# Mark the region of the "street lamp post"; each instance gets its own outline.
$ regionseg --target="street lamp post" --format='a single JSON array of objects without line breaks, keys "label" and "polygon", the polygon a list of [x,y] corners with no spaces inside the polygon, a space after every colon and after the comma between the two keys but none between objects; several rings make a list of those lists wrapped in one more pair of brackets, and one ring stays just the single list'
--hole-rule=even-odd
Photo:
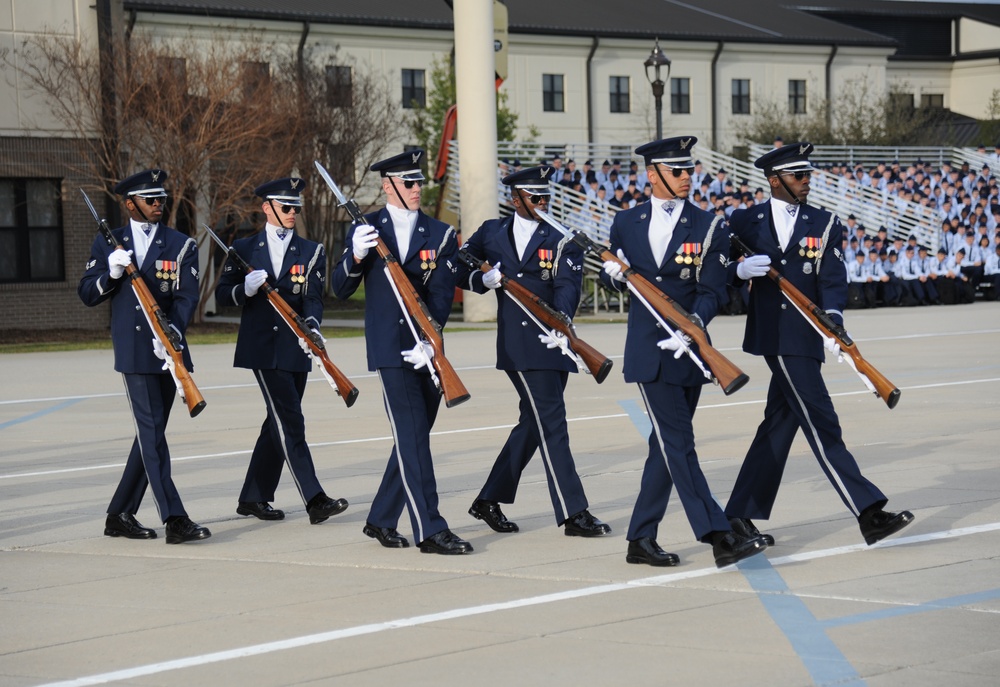
[{"label": "street lamp post", "polygon": [[[665,79],[669,78],[671,60],[661,51],[657,37],[650,55],[644,63],[647,79],[651,84],[655,101],[656,115],[656,140],[662,139],[662,102],[664,91]],[[666,75],[661,79],[661,69],[666,66]],[[651,75],[650,68],[654,69]]]}]

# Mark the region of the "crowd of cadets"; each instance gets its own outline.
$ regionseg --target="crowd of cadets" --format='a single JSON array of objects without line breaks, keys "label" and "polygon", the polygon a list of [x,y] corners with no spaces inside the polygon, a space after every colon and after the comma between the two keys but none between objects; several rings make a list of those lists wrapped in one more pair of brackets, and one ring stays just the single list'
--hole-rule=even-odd
[{"label": "crowd of cadets", "polygon": [[[869,166],[834,163],[817,169],[812,178],[812,186],[834,187],[843,197],[852,197],[863,186],[880,192],[886,204],[898,203],[897,217],[908,202],[914,204],[919,221],[940,228],[938,246],[918,246],[916,238],[889,240],[890,232],[898,235],[898,227],[881,226],[874,236],[851,215],[847,219],[842,251],[847,268],[850,294],[848,308],[937,304],[971,303],[979,290],[987,300],[995,300],[1000,292],[1000,189],[988,163],[978,170],[965,163],[956,167],[946,162],[938,170],[919,160],[904,168],[896,161]],[[551,181],[586,195],[595,204],[601,203],[623,210],[650,200],[651,188],[644,170],[632,159],[625,168],[620,160],[605,159],[598,168],[591,159],[581,165],[556,155],[548,162],[554,169]],[[733,211],[764,202],[768,197],[762,188],[751,189],[746,179],[734,183],[722,167],[712,175],[697,160],[692,175],[691,202],[703,209],[730,216]],[[1000,169],[1000,143],[987,158]],[[504,172],[520,170],[520,160],[504,161]]]}]

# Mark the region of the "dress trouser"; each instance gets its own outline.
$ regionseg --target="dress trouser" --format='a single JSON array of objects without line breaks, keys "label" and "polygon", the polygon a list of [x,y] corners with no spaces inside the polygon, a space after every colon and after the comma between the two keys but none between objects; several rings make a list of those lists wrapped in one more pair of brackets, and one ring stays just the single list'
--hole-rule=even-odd
[{"label": "dress trouser", "polygon": [[243,487],[239,498],[241,502],[273,502],[284,463],[287,463],[303,502],[307,504],[311,499],[322,491],[305,436],[304,417],[301,410],[301,403],[308,377],[308,372],[292,372],[280,370],[253,370],[265,400],[267,412],[251,457]]},{"label": "dress trouser", "polygon": [[176,386],[170,374],[139,374],[125,373],[123,377],[126,393],[135,427],[136,435],[119,484],[107,510],[109,514],[129,513],[135,515],[138,511],[147,485],[151,488],[160,519],[164,523],[169,517],[186,515],[181,499],[172,480],[169,451],[165,436],[165,430],[176,391]]},{"label": "dress trouser", "polygon": [[849,510],[856,516],[871,505],[885,506],[887,499],[880,490],[863,476],[855,459],[843,442],[840,424],[821,373],[821,361],[811,357],[795,356],[764,356],[772,374],[764,416],[746,456],[726,508],[726,513],[731,517],[769,519],[794,437],[801,428],[822,469]]},{"label": "dress trouser", "polygon": [[513,504],[521,475],[536,451],[540,449],[556,521],[560,526],[566,519],[588,508],[587,499],[570,450],[564,399],[564,393],[569,373],[557,370],[506,371],[520,397],[518,422],[509,435],[478,498]]},{"label": "dress trouser", "polygon": [[708,541],[713,531],[729,531],[731,527],[721,507],[714,497],[701,469],[695,449],[692,419],[701,393],[701,385],[687,387],[661,382],[638,384],[653,427],[649,437],[649,451],[644,467],[639,495],[634,508],[627,536],[630,541],[645,537],[656,538],[658,526],[665,513],[672,488],[674,485],[697,541]]},{"label": "dress trouser", "polygon": [[406,368],[379,368],[378,373],[383,389],[384,402],[394,441],[394,445],[381,483],[373,500],[368,520],[374,526],[392,528],[396,527],[404,505],[408,508],[414,535],[418,543],[448,528],[447,521],[438,513],[438,497],[430,447],[430,432],[440,405],[441,397],[429,374]]}]

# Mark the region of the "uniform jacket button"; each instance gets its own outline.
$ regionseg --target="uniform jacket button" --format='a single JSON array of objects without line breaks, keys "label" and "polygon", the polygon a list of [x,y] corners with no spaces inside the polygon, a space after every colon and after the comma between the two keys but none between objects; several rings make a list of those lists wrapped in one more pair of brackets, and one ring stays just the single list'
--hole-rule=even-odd
[{"label": "uniform jacket button", "polygon": [[517,278],[521,278],[523,277],[523,273],[517,273]]},{"label": "uniform jacket button", "polygon": [[526,327],[528,323],[526,322],[528,321],[522,321],[521,323],[522,327]]},{"label": "uniform jacket button", "polygon": [[274,326],[273,329],[273,331],[277,332],[279,329],[279,327],[278,326]]},{"label": "uniform jacket button", "polygon": [[655,279],[655,281],[660,282],[662,282],[663,279],[662,276],[656,276]]},{"label": "uniform jacket button", "polygon": [[782,310],[786,310],[787,308],[787,304],[783,304],[785,303],[781,304],[781,308]]},{"label": "uniform jacket button", "polygon": [[136,311],[140,311],[141,310],[141,306],[140,305],[136,305],[135,308]]},{"label": "uniform jacket button", "polygon": [[399,324],[401,325],[405,323],[404,319],[400,318],[402,319],[399,319]]},{"label": "uniform jacket button", "polygon": [[786,259],[782,259],[781,262],[782,265],[786,265],[787,264],[787,260]]},{"label": "uniform jacket button", "polygon": [[136,326],[135,329],[137,332],[141,332],[141,326]]}]

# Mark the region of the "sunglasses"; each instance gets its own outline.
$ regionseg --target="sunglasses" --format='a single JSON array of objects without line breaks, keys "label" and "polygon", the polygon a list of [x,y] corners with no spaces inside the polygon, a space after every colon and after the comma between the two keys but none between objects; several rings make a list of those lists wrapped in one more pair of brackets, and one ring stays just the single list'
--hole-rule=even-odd
[{"label": "sunglasses", "polygon": [[165,204],[166,198],[165,196],[147,197],[136,196],[132,199],[138,198],[144,202],[148,206],[153,206],[158,203],[161,205]]},{"label": "sunglasses", "polygon": [[299,214],[302,208],[300,206],[282,205],[280,206],[282,213],[287,214],[293,213],[295,214]]},{"label": "sunglasses", "polygon": [[537,205],[543,201],[547,202],[551,199],[549,195],[539,195],[533,194],[526,197],[533,205]]},{"label": "sunglasses", "polygon": [[406,190],[411,190],[414,186],[421,187],[423,186],[423,180],[401,180]]},{"label": "sunglasses", "polygon": [[666,168],[674,178],[678,178],[682,176],[686,172],[690,173],[691,170],[687,168],[671,167],[664,165]]},{"label": "sunglasses", "polygon": [[794,172],[786,172],[781,175],[788,176],[793,176],[797,181],[801,181],[805,179],[811,178],[811,171],[798,171]]}]

